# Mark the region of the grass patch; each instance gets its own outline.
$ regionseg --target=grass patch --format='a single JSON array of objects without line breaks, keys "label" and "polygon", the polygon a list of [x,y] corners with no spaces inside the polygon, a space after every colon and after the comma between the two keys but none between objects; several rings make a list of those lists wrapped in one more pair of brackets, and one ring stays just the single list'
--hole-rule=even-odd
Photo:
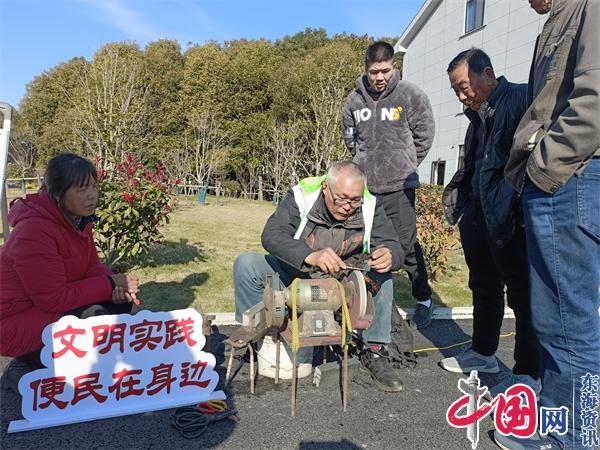
[{"label": "grass patch", "polygon": [[157,311],[192,307],[206,312],[215,311],[234,311],[234,296],[231,270],[235,258],[241,253],[249,251],[263,251],[260,242],[260,236],[264,224],[274,208],[270,203],[237,199],[217,199],[209,196],[206,205],[202,206],[195,201],[181,197],[168,225],[163,228],[164,241],[141,258],[132,262],[134,266],[131,272],[139,276],[141,285],[140,294],[143,308]]},{"label": "grass patch", "polygon": [[[468,269],[464,260],[462,249],[458,249],[451,252],[448,271],[439,282],[430,282],[433,293],[433,300],[436,305],[449,307],[472,306],[472,299],[471,292],[468,287]],[[411,291],[411,285],[405,271],[402,270],[394,274],[394,297],[397,305],[403,307],[414,307],[416,301],[412,298]]]},{"label": "grass patch", "polygon": [[[146,255],[131,262],[132,267],[130,271],[140,277],[142,307],[153,311],[170,310],[192,307],[205,312],[224,311],[234,311],[234,295],[231,269],[235,258],[242,252],[264,252],[260,243],[260,235],[267,219],[275,208],[272,203],[229,198],[224,199],[208,196],[206,205],[201,207],[193,197],[180,197],[170,223],[163,228],[164,241],[150,250]],[[434,302],[441,306],[471,306],[471,296],[468,286],[468,273],[461,249],[451,254],[448,273],[438,282],[432,284]],[[394,295],[397,306],[414,307],[414,301],[411,295],[411,286],[405,271],[394,273]],[[9,198],[17,197],[20,192],[9,190]]]},{"label": "grass patch", "polygon": [[[260,243],[260,235],[267,219],[274,210],[272,203],[229,198],[217,200],[209,195],[206,206],[201,206],[194,200],[181,197],[168,225],[163,230],[165,241],[149,251],[144,257],[132,262],[135,266],[131,271],[140,277],[141,287],[140,297],[144,308],[157,311],[193,307],[205,312],[222,311],[234,311],[234,296],[231,270],[235,258],[241,253],[250,251],[264,252]],[[435,303],[442,306],[471,306],[471,296],[467,286],[467,273],[462,251],[458,250],[451,255],[448,274],[439,282],[432,284]],[[396,302],[399,306],[414,307],[410,283],[404,271],[394,274],[395,285],[394,290]]]}]

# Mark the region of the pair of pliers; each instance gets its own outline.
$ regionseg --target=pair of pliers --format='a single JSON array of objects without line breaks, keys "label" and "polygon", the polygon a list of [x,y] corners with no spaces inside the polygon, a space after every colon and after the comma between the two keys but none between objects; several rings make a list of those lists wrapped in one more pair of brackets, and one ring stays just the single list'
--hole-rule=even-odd
[{"label": "pair of pliers", "polygon": [[196,405],[196,409],[200,412],[204,414],[214,414],[226,411],[228,410],[228,405],[226,401],[222,400],[212,400],[200,403]]}]

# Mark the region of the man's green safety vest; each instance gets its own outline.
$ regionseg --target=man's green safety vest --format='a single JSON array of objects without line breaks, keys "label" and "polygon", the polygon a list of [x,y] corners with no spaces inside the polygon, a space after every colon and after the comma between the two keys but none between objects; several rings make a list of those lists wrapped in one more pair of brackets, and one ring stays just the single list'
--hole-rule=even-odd
[{"label": "man's green safety vest", "polygon": [[[319,196],[322,190],[322,183],[326,181],[327,175],[307,178],[301,180],[298,185],[294,186],[292,189],[296,203],[299,209],[301,220],[293,238],[299,239],[308,221],[308,215]],[[364,201],[361,207],[364,225],[363,248],[363,253],[370,254],[370,239],[375,213],[376,197],[371,194],[365,185],[363,196]]]}]

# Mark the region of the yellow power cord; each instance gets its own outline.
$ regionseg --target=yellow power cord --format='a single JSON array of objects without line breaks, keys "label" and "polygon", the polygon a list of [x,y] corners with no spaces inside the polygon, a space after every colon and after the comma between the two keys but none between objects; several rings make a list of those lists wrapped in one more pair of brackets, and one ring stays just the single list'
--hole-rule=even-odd
[{"label": "yellow power cord", "polygon": [[[454,344],[444,347],[436,347],[426,348],[414,350],[414,353],[427,352],[429,351],[444,350],[464,345],[472,342],[472,339],[466,341]],[[513,332],[509,332],[511,333],[502,334],[501,333],[500,338],[504,338],[508,337],[513,336],[517,333]]]},{"label": "yellow power cord", "polygon": [[[297,319],[297,286],[299,279],[294,279],[290,286],[290,294],[292,306],[292,339],[291,348],[294,353],[299,350],[299,333]],[[342,299],[342,347],[347,345],[346,340],[346,332],[352,332],[352,326],[344,288],[338,280],[338,284]],[[414,350],[414,353],[420,353],[432,351],[446,350],[452,348],[461,346],[472,342],[472,338],[468,340],[443,347],[433,347]],[[499,338],[505,338],[516,335],[515,331],[509,333],[501,334]]]},{"label": "yellow power cord", "polygon": [[[299,332],[297,320],[297,287],[299,279],[294,279],[290,286],[290,297],[292,309],[292,315],[291,319],[292,323],[292,337],[291,350],[294,352],[298,351],[300,346],[299,341]],[[352,333],[352,326],[350,317],[344,288],[339,281],[337,281],[342,299],[342,322],[341,326],[342,328],[341,343],[342,347],[346,346],[346,332]]]},{"label": "yellow power cord", "polygon": [[290,294],[292,306],[292,339],[291,348],[292,352],[297,352],[300,346],[299,341],[299,333],[297,319],[297,287],[299,279],[295,278],[292,282],[290,286]]},{"label": "yellow power cord", "polygon": [[352,329],[351,319],[349,313],[346,296],[345,294],[345,290],[341,283],[337,280],[338,287],[341,294],[342,302],[342,334],[341,339],[343,348],[347,346],[346,337],[346,331],[352,334],[353,327]]}]

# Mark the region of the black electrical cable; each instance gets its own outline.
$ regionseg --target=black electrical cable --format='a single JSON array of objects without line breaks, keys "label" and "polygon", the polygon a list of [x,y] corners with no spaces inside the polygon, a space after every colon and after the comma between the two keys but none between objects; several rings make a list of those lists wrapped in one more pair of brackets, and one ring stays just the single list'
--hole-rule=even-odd
[{"label": "black electrical cable", "polygon": [[231,417],[238,412],[234,409],[230,409],[225,411],[212,414],[204,414],[194,407],[190,407],[184,407],[176,409],[174,413],[170,417],[170,424],[177,429],[184,438],[189,439],[194,439],[199,437],[206,431],[207,427],[211,424]]}]

